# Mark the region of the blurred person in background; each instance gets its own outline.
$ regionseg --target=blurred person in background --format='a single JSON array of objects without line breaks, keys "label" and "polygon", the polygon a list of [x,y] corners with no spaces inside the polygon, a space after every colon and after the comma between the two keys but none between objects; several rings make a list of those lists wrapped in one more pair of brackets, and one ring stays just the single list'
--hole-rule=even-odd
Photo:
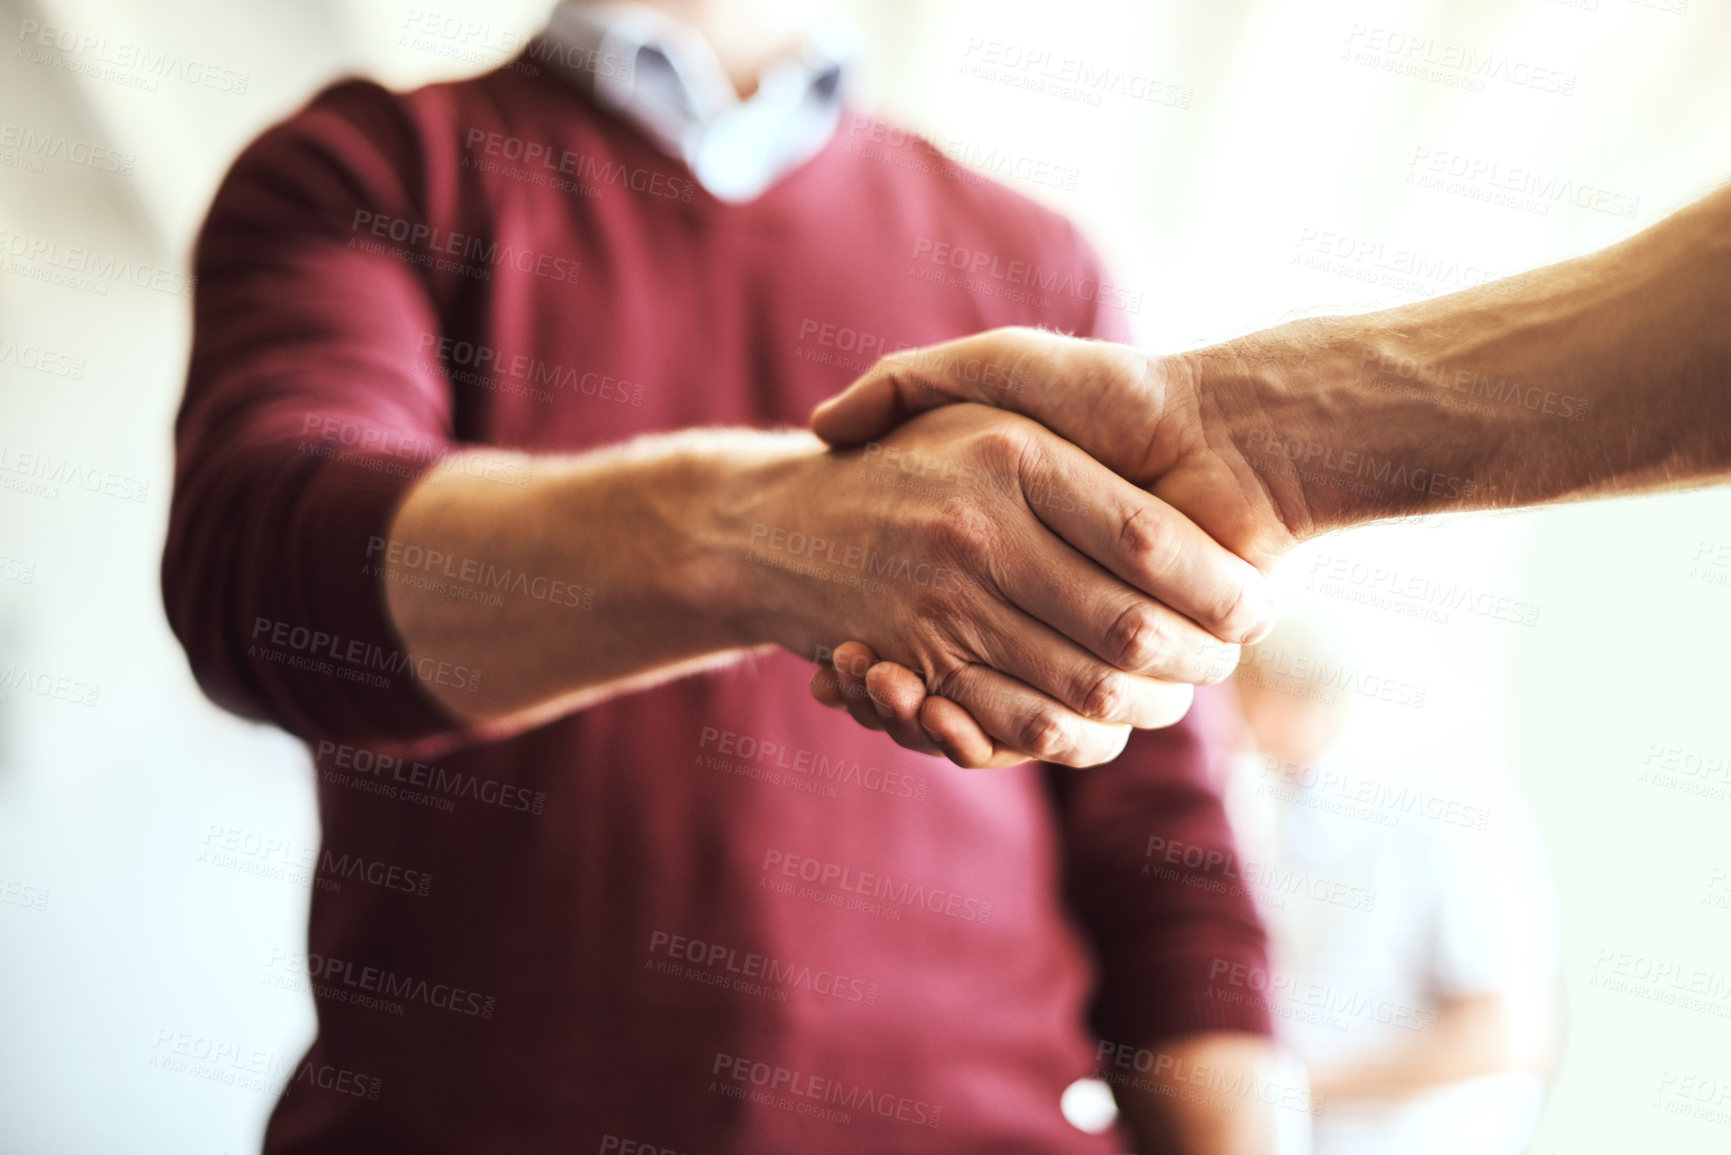
[{"label": "blurred person in background", "polygon": [[1235,761],[1228,797],[1243,856],[1239,875],[1269,924],[1274,962],[1269,989],[1279,1035],[1310,1068],[1315,1155],[1517,1155],[1532,1137],[1556,1046],[1559,951],[1556,897],[1539,839],[1512,784],[1435,761],[1428,753],[1354,741],[1347,693],[1328,689],[1327,671],[1354,668],[1351,658],[1318,621],[1290,611],[1267,639],[1248,649],[1235,681],[1248,749]]},{"label": "blurred person in background", "polygon": [[[245,150],[218,192],[197,246],[195,326],[162,582],[171,623],[212,699],[304,737],[314,754],[324,853],[437,879],[425,896],[382,885],[314,889],[306,960],[319,1027],[306,1064],[330,1081],[289,1083],[265,1136],[269,1153],[414,1151],[963,1152],[1267,1151],[1269,1130],[1256,1101],[1221,1110],[1147,1086],[1119,1095],[1130,1134],[1062,1108],[1108,1047],[1144,1048],[1254,1078],[1273,1053],[1266,1010],[1204,998],[1212,965],[1266,966],[1264,930],[1244,897],[1132,885],[1150,827],[1224,854],[1231,838],[1201,730],[1181,717],[1193,682],[1220,678],[1268,616],[1255,571],[1166,507],[1023,418],[960,406],[850,453],[785,431],[885,351],[1012,324],[1124,339],[1094,254],[1070,224],[843,104],[846,61],[815,2],[563,4],[523,57],[488,75],[399,94],[358,80],[332,87]],[[1029,748],[1056,763],[1117,762],[1085,776],[1030,764],[977,776],[896,748],[808,700],[810,661],[851,636],[918,666],[997,732],[977,765]],[[983,292],[945,262],[933,278],[909,270],[937,248],[1054,273],[1052,294]],[[970,368],[1007,389],[1020,385],[989,361]]]}]

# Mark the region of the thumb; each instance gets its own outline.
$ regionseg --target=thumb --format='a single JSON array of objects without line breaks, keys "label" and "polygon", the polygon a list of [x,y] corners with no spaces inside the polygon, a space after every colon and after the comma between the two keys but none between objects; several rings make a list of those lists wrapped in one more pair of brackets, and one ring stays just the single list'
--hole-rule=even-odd
[{"label": "thumb", "polygon": [[945,360],[939,353],[948,346],[937,346],[884,358],[839,394],[819,404],[810,416],[811,429],[818,437],[835,448],[860,444],[887,432],[919,414],[942,405],[967,399],[957,395],[952,381],[943,370]]},{"label": "thumb", "polygon": [[1046,343],[1063,339],[1034,330],[1010,328],[990,331],[941,344],[898,352],[882,359],[844,391],[820,404],[811,415],[811,428],[819,438],[836,447],[856,445],[883,434],[919,414],[946,404],[968,401],[1016,408],[1005,385],[1018,381],[1026,358],[1033,353],[1048,353]]}]

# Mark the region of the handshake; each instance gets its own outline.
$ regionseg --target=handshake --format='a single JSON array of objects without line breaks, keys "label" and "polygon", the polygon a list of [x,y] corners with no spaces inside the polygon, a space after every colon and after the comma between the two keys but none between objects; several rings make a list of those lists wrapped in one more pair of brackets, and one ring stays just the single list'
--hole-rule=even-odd
[{"label": "handshake", "polygon": [[1164,356],[1031,330],[1007,329],[889,357],[812,415],[812,430],[834,449],[877,482],[875,538],[859,551],[864,568],[900,576],[896,550],[921,554],[945,580],[859,598],[841,637],[784,639],[794,652],[828,654],[812,693],[907,746],[978,768],[1038,758],[1082,767],[1116,757],[1132,728],[1170,725],[1186,712],[1194,684],[1221,680],[1274,621],[1264,577],[1295,543],[1337,528],[1429,511],[1500,508],[1717,483],[1731,477],[1731,185],[1611,248],[1479,288],[1375,313],[1297,322],[1188,354]]},{"label": "handshake", "polygon": [[[1003,329],[886,358],[812,415],[812,430],[834,450],[786,491],[800,495],[752,525],[753,561],[827,591],[822,612],[792,596],[790,622],[811,621],[782,644],[821,661],[811,692],[910,749],[945,755],[964,767],[1004,766],[1034,758],[1084,767],[1117,757],[1132,729],[1167,726],[1185,716],[1196,684],[1223,681],[1236,666],[1241,646],[1267,634],[1276,618],[1265,575],[1294,543],[1341,521],[1342,503],[1303,478],[1352,456],[1376,475],[1423,473],[1419,489],[1386,495],[1384,515],[1436,504],[1437,465],[1387,460],[1376,446],[1332,446],[1304,434],[1297,405],[1278,409],[1281,380],[1243,357],[1155,356],[1131,348],[1028,329]],[[1335,354],[1314,338],[1300,337],[1312,370]],[[830,637],[839,614],[849,633]]]}]

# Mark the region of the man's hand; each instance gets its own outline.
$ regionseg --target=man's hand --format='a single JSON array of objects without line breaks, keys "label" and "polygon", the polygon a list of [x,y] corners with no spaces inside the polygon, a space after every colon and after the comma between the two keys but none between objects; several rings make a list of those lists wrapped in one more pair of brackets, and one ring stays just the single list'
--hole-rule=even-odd
[{"label": "man's hand", "polygon": [[[1120,753],[1130,727],[1170,726],[1188,710],[1192,684],[1221,680],[1236,663],[1236,644],[1258,638],[1273,621],[1260,574],[1171,508],[1031,420],[965,404],[918,417],[862,449],[790,459],[760,480],[728,532],[746,546],[744,579],[760,589],[739,631],[806,656],[822,656],[851,637],[896,662],[927,691],[966,711],[980,726],[965,743],[934,743],[913,719],[895,720],[894,737],[912,748],[945,753],[968,766],[1004,764],[1033,757],[1076,765],[1104,762]],[[875,728],[892,728],[860,697],[854,715]]]},{"label": "man's hand", "polygon": [[[1072,441],[1106,466],[1184,512],[1216,542],[1266,571],[1310,528],[1302,491],[1277,471],[1268,477],[1233,437],[1233,417],[1246,418],[1226,390],[1199,391],[1194,367],[1176,358],[1160,358],[1123,346],[1064,337],[1034,329],[1008,328],[886,358],[813,414],[813,430],[834,446],[857,445],[918,414],[958,402],[983,402],[1017,410]],[[813,695],[830,706],[846,706],[860,723],[887,731],[905,747],[929,750],[934,743],[962,765],[1007,764],[1037,752],[1005,741],[1005,727],[987,728],[925,679],[883,656],[867,639],[855,635],[813,679]],[[1161,596],[1184,597],[1169,586]]]},{"label": "man's hand", "polygon": [[851,446],[879,436],[914,415],[955,402],[979,402],[1022,413],[1069,440],[1109,468],[1180,509],[1218,541],[1265,571],[1310,529],[1302,493],[1258,472],[1256,459],[1234,440],[1237,428],[1254,425],[1253,396],[1217,373],[1200,389],[1198,365],[1181,357],[1160,357],[1125,346],[1061,336],[1036,329],[1003,328],[940,345],[887,356],[842,393],[820,405],[811,418],[813,431],[833,446]]}]

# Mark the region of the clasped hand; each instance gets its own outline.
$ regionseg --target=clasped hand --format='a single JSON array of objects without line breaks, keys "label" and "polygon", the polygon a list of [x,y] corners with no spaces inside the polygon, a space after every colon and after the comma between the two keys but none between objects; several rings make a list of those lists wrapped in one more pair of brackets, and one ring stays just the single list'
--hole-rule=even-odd
[{"label": "clasped hand", "polygon": [[[1273,624],[1273,609],[1258,568],[1219,541],[1219,523],[1251,512],[1230,509],[1237,482],[1201,505],[1218,523],[1211,534],[1146,485],[1155,475],[1209,490],[1216,465],[1191,458],[1188,475],[1150,432],[1146,376],[1130,349],[1025,330],[1000,330],[937,349],[889,358],[816,413],[812,427],[839,452],[818,456],[794,485],[805,500],[777,504],[782,524],[752,526],[756,563],[803,577],[785,620],[786,648],[823,659],[812,693],[913,750],[945,754],[965,767],[1006,765],[1034,758],[1083,767],[1116,758],[1132,729],[1171,725],[1187,712],[1195,684],[1222,680],[1235,668],[1239,644],[1256,640]],[[943,370],[983,359],[1000,367],[986,386],[978,375]],[[974,403],[1007,400],[1039,421]],[[1068,426],[1089,452],[1047,426]]]}]

